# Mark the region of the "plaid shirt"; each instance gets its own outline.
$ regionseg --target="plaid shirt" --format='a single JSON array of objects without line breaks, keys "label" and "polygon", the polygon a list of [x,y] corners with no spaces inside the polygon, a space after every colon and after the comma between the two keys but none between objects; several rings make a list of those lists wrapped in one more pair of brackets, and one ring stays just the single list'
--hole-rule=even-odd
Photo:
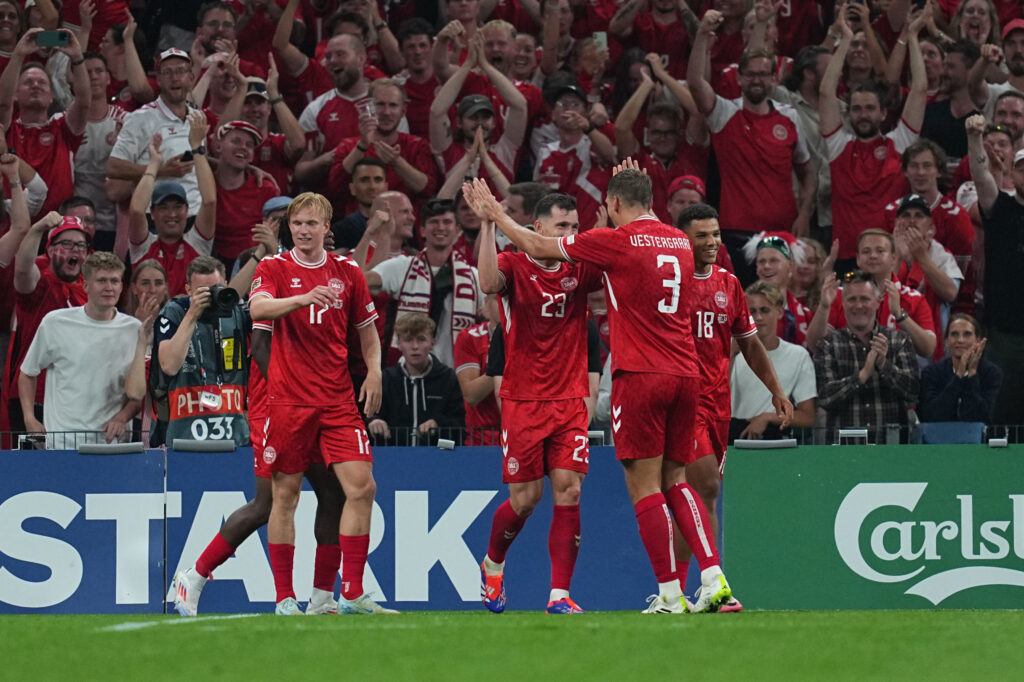
[{"label": "plaid shirt", "polygon": [[865,384],[860,383],[858,375],[865,363],[870,347],[854,335],[847,327],[834,331],[823,338],[814,357],[818,391],[818,405],[826,410],[828,438],[834,438],[838,428],[857,428],[870,427],[869,438],[874,442],[885,442],[884,431],[887,424],[907,425],[907,409],[915,404],[919,388],[919,371],[912,343],[907,335],[899,329],[880,327],[876,324],[872,334],[883,333],[889,344],[884,369],[875,371]]}]

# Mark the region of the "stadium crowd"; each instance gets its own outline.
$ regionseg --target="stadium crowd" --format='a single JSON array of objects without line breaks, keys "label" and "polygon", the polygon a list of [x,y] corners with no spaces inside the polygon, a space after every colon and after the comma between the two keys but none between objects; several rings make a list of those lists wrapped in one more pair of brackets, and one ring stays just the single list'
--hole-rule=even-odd
[{"label": "stadium crowd", "polygon": [[[879,443],[895,428],[906,443],[918,422],[1020,424],[1024,399],[1024,317],[1014,281],[1024,250],[1024,10],[1019,0],[503,0],[235,0],[200,3],[193,0],[0,0],[0,165],[4,198],[0,228],[0,341],[4,362],[0,427],[5,447],[16,447],[18,434],[48,434],[38,445],[57,448],[144,436],[152,446],[180,438],[258,443],[274,324],[251,321],[245,298],[261,286],[256,264],[294,246],[285,215],[293,197],[310,190],[328,197],[333,215],[325,246],[354,260],[368,283],[383,351],[383,402],[364,419],[374,444],[498,444],[501,380],[518,369],[505,363],[500,294],[486,294],[477,268],[484,225],[462,183],[481,178],[516,224],[533,227],[537,203],[553,192],[574,198],[581,232],[612,224],[603,202],[615,166],[630,156],[652,181],[652,214],[673,225],[691,205],[713,205],[720,233],[707,248],[714,266],[736,274],[759,338],[795,411],[791,425],[781,424],[771,394],[741,353],[732,363],[729,438],[772,438],[817,424],[829,443],[841,427],[866,427]],[[588,296],[590,409],[595,427],[611,425],[608,305],[618,305],[599,288]],[[356,395],[369,371],[356,344],[348,349]],[[516,250],[499,231],[497,251]]]}]

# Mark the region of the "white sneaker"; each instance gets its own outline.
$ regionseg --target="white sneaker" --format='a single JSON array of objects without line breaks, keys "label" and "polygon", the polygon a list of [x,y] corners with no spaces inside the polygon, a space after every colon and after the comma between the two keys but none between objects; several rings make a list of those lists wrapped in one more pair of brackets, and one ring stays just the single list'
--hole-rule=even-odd
[{"label": "white sneaker", "polygon": [[642,613],[647,614],[667,613],[672,614],[680,614],[684,612],[682,599],[667,599],[661,595],[652,595],[647,598],[648,606]]},{"label": "white sneaker", "polygon": [[688,604],[689,611],[693,613],[718,612],[732,597],[731,589],[723,574],[719,575],[712,579],[710,584],[701,586],[698,590],[693,604]]},{"label": "white sneaker", "polygon": [[208,579],[199,574],[193,566],[175,575],[171,588],[174,593],[174,609],[182,616],[192,617],[197,615],[198,602],[203,588]]},{"label": "white sneaker", "polygon": [[339,596],[337,608],[339,614],[359,614],[363,615],[376,614],[398,614],[399,611],[386,608],[378,604],[371,599],[368,594],[365,593],[353,601],[345,599],[343,595]]},{"label": "white sneaker", "polygon": [[292,597],[288,597],[276,604],[275,615],[288,616],[303,615],[303,612],[297,601]]},{"label": "white sneaker", "polygon": [[338,613],[338,602],[333,599],[333,593],[323,590],[317,588],[313,588],[312,593],[304,615],[332,615]]}]

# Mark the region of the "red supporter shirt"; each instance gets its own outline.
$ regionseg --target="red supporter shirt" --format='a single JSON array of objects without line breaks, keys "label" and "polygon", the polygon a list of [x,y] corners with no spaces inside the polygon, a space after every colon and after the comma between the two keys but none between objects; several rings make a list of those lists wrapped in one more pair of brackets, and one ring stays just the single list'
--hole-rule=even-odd
[{"label": "red supporter shirt", "polygon": [[731,412],[729,369],[731,357],[730,352],[733,338],[745,338],[756,334],[757,330],[749,310],[743,289],[737,278],[724,269],[712,266],[707,274],[694,274],[684,300],[685,312],[691,321],[694,339],[702,380],[700,399],[700,407],[716,419],[726,419]]},{"label": "red supporter shirt", "polygon": [[146,240],[139,244],[130,244],[129,251],[130,259],[133,266],[144,260],[152,258],[158,260],[166,271],[168,291],[171,298],[186,295],[186,269],[193,259],[201,255],[212,255],[213,239],[206,240],[198,230],[193,227],[186,231],[180,240],[170,243],[160,241],[155,234],[149,233]]},{"label": "red supporter shirt", "polygon": [[[960,256],[971,256],[973,252],[973,246],[975,238],[975,228],[965,209],[953,200],[946,197],[940,196],[936,204],[931,207],[931,217],[935,230],[934,239],[953,254]],[[885,208],[885,229],[892,233],[894,227],[899,200],[889,203]]]},{"label": "red supporter shirt", "polygon": [[901,158],[903,151],[918,138],[918,132],[914,131],[901,119],[896,129],[886,135],[863,141],[841,127],[823,135],[833,181],[832,192],[833,238],[839,240],[839,259],[855,258],[857,235],[863,230],[869,228],[882,228],[887,225],[885,210],[886,204],[899,199],[903,193],[903,180]]},{"label": "red supporter shirt", "polygon": [[[116,81],[112,79],[107,89],[108,98],[116,105],[128,112],[134,111],[146,103],[136,100],[129,87],[127,81]],[[157,82],[154,78],[146,77],[154,93],[154,97],[160,90]]]},{"label": "red supporter shirt", "polygon": [[553,267],[545,267],[525,253],[503,253],[497,257],[498,269],[504,277],[504,287],[501,293],[501,318],[504,334],[506,364],[500,391],[500,397],[516,400],[546,401],[588,397],[590,393],[587,366],[587,294],[601,286],[600,271],[591,265],[559,262]]},{"label": "red supporter shirt", "polygon": [[712,84],[716,91],[719,86],[720,74],[728,65],[739,62],[742,55],[744,44],[742,30],[731,34],[718,33],[715,40],[712,44],[710,53],[711,73],[714,79]]},{"label": "red supporter shirt", "polygon": [[[498,169],[511,183],[514,177],[513,170],[519,148],[512,144],[506,136],[502,136],[497,143],[488,146],[488,151]],[[434,156],[440,171],[441,176],[447,176],[459,161],[466,155],[467,151],[463,145],[453,142],[448,148],[439,154],[435,152]],[[493,193],[497,196],[503,196],[497,189],[486,169],[481,167],[482,163],[479,158],[474,158],[466,172],[466,180],[478,177],[484,177]]]},{"label": "red supporter shirt", "polygon": [[573,262],[589,262],[603,270],[609,319],[613,370],[667,374],[688,377],[700,376],[689,316],[679,314],[682,285],[689,286],[694,273],[692,246],[683,233],[649,215],[643,215],[631,223],[617,228],[598,228],[582,234],[564,237],[559,240],[563,255]]},{"label": "red supporter shirt", "polygon": [[707,168],[710,148],[691,144],[684,140],[679,146],[675,157],[668,168],[642,147],[633,155],[642,169],[646,171],[652,182],[653,200],[654,215],[667,217],[668,190],[673,179],[686,175],[693,175],[705,180],[707,176]]},{"label": "red supporter shirt", "polygon": [[[926,299],[921,293],[902,284],[893,274],[891,279],[899,284],[900,294],[900,306],[907,312],[909,317],[925,330],[935,332],[936,328],[932,314]],[[842,291],[840,288],[829,312],[828,324],[837,329],[844,327],[846,323],[845,313],[842,304]],[[889,309],[888,296],[883,294],[882,301],[878,311],[877,320],[881,326],[893,328],[897,327],[894,317]]]},{"label": "red supporter shirt", "polygon": [[806,143],[801,134],[797,114],[792,107],[772,103],[770,112],[762,115],[743,109],[741,101],[716,97],[716,105],[707,118],[722,180],[720,224],[723,230],[735,230],[747,232],[772,231],[790,232],[798,210],[794,193],[792,175],[794,166],[808,163],[810,158]]},{"label": "red supporter shirt", "polygon": [[254,158],[253,165],[267,172],[275,179],[282,195],[289,195],[294,166],[293,162],[289,160],[285,153],[286,136],[281,133],[268,133],[262,145],[256,149]]},{"label": "red supporter shirt", "polygon": [[819,3],[806,0],[782,0],[781,6],[776,14],[776,18],[779,35],[778,40],[778,52],[783,55],[794,57],[801,48],[808,45],[818,44],[823,40],[825,31]]},{"label": "red supporter shirt", "polygon": [[[29,294],[14,293],[15,303],[15,328],[12,334],[8,355],[5,388],[7,399],[18,399],[17,380],[21,364],[44,316],[51,311],[63,308],[82,306],[88,300],[80,277],[76,282],[68,283],[58,278],[50,268],[49,259],[45,256],[39,256],[35,262],[40,272],[40,278],[34,291]],[[36,402],[41,403],[45,386],[44,375],[40,375],[37,385]]]},{"label": "red supporter shirt", "polygon": [[[733,63],[724,69],[719,78],[719,86],[716,90],[716,94],[726,99],[736,99],[741,97],[742,93],[738,79],[738,73],[739,69],[738,64]],[[776,67],[775,76],[780,82],[784,76],[789,70],[793,62],[791,58],[784,56],[778,56],[776,59]]]},{"label": "red supporter shirt", "polygon": [[[497,114],[492,139],[500,137],[503,133],[505,125],[510,111],[508,106],[497,90],[486,76],[470,71],[456,101],[460,101],[463,97],[473,94],[482,94],[491,100]],[[547,112],[546,106],[540,89],[531,83],[513,80],[513,84],[525,98],[527,102],[527,125],[524,137],[524,142],[529,140],[531,129],[537,125]],[[457,110],[454,105],[449,112],[454,127],[457,121]]]},{"label": "red supporter shirt", "polygon": [[[466,445],[499,445],[497,430],[501,423],[501,414],[494,396],[492,392],[486,398],[475,405],[465,402],[466,416],[465,422],[468,433]],[[487,322],[482,322],[460,333],[454,344],[454,362],[456,374],[467,369],[477,369],[481,375],[486,373],[487,359],[490,343],[490,335]]]},{"label": "red supporter shirt", "polygon": [[38,213],[32,217],[45,215],[74,194],[73,170],[74,156],[84,140],[84,134],[76,135],[69,129],[64,113],[57,113],[42,125],[25,124],[19,119],[13,120],[5,138],[10,150],[33,167],[45,181],[48,188],[46,200]]},{"label": "red supporter shirt", "polygon": [[[413,135],[399,132],[397,142],[402,158],[414,168],[427,174],[427,185],[419,192],[413,193],[392,165],[386,165],[385,176],[388,189],[403,192],[414,202],[419,198],[433,197],[438,186],[437,166],[428,142],[424,139]],[[343,162],[360,140],[358,136],[345,139],[337,146],[329,173],[329,198],[337,205],[346,204],[351,197],[348,186],[351,181],[351,174],[343,167]],[[375,147],[372,143],[367,151],[363,153],[363,158],[379,158]]]},{"label": "red supporter shirt", "polygon": [[519,33],[528,33],[535,36],[540,34],[541,28],[533,18],[523,7],[519,0],[499,0],[488,18],[490,20],[500,19],[511,23]]},{"label": "red supporter shirt", "polygon": [[632,28],[632,38],[645,53],[655,53],[661,56],[661,60],[667,71],[675,78],[685,79],[690,46],[690,40],[680,13],[676,9],[676,20],[669,24],[662,24],[655,20],[651,12],[641,12],[635,17]]},{"label": "red supporter shirt", "polygon": [[408,78],[395,77],[403,86],[407,97],[406,110],[406,118],[411,134],[427,139],[429,135],[430,107],[441,84],[437,77],[433,75],[424,83],[418,83]]},{"label": "red supporter shirt", "polygon": [[[118,24],[127,23],[131,17],[127,0],[105,0],[101,2],[93,2],[95,13],[93,18],[88,43],[87,50],[98,51],[100,42],[110,28]],[[82,24],[80,10],[81,0],[66,0],[59,9],[63,22],[63,27],[75,30],[81,28]]]},{"label": "red supporter shirt", "polygon": [[[301,112],[318,97],[334,88],[334,84],[325,68],[310,58],[303,70],[299,74],[293,75],[286,72],[280,74],[280,90],[289,108],[294,112]],[[282,63],[280,55],[275,55],[278,64]]]},{"label": "red supporter shirt", "polygon": [[[346,138],[359,136],[357,103],[370,102],[368,91],[353,99],[341,94],[335,89],[331,89],[313,100],[303,111],[299,119],[300,126],[307,132],[307,137],[313,137],[316,142],[315,151],[319,152],[336,147]],[[311,66],[316,63],[310,61]]]},{"label": "red supporter shirt", "polygon": [[[252,15],[246,25],[238,36],[238,54],[241,59],[247,60],[258,65],[265,70],[269,68],[268,54],[273,51],[273,37],[276,27],[276,22],[271,19],[264,7],[257,3],[238,0],[227,0],[239,16],[243,14],[247,4],[252,10]],[[303,22],[303,15],[301,6],[296,8],[295,21]],[[287,0],[271,0],[282,9],[287,5]]]},{"label": "red supporter shirt", "polygon": [[265,258],[258,265],[252,285],[252,297],[284,298],[304,293],[318,286],[329,286],[339,297],[332,306],[307,306],[273,321],[274,335],[268,381],[268,400],[271,405],[319,406],[354,402],[355,398],[348,366],[348,340],[355,330],[374,323],[377,317],[365,278],[356,263],[347,257],[325,252],[317,264],[306,264],[299,260],[294,251]]},{"label": "red supporter shirt", "polygon": [[247,173],[244,183],[238,189],[228,190],[217,184],[217,207],[214,251],[217,255],[233,260],[243,251],[254,244],[251,231],[254,225],[263,220],[262,207],[266,201],[280,195],[271,182],[264,182],[261,187],[255,175]]},{"label": "red supporter shirt", "polygon": [[585,135],[573,146],[563,149],[557,140],[542,147],[538,155],[534,176],[537,181],[548,185],[554,191],[570,195],[576,199],[581,232],[589,230],[594,227],[598,210],[603,204],[605,191],[611,176],[609,167],[602,163],[593,150],[590,139]]}]

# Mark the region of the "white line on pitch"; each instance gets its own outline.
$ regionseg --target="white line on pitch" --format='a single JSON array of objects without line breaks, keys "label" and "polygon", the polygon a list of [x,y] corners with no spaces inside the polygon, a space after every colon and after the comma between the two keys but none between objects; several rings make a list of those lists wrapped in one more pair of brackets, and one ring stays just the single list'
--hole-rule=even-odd
[{"label": "white line on pitch", "polygon": [[136,622],[127,622],[100,628],[100,631],[128,631],[141,629],[153,626],[201,622],[206,622],[218,620],[222,620],[246,618],[259,616],[261,614],[234,614],[232,615],[208,616],[189,618],[167,618],[159,620]]}]

